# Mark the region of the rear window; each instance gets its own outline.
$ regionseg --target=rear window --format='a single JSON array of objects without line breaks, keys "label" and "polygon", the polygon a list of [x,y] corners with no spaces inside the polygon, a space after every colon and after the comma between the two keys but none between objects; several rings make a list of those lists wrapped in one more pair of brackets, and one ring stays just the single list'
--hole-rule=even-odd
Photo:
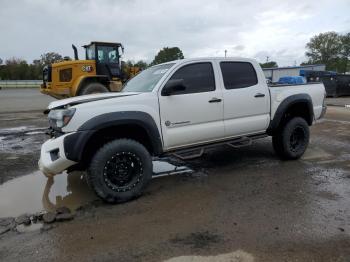
[{"label": "rear window", "polygon": [[255,85],[258,83],[256,72],[254,68],[251,63],[247,62],[221,62],[220,65],[223,77],[225,89],[232,89],[243,88]]}]

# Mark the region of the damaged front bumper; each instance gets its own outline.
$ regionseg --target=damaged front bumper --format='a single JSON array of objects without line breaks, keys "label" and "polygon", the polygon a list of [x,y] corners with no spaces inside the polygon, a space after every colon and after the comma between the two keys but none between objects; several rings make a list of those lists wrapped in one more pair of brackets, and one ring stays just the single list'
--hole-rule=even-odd
[{"label": "damaged front bumper", "polygon": [[68,159],[66,156],[64,148],[64,138],[71,134],[66,134],[59,137],[50,139],[48,140],[42,145],[41,150],[40,158],[38,164],[39,168],[46,176],[50,176],[58,174],[66,170],[71,166],[78,163]]}]

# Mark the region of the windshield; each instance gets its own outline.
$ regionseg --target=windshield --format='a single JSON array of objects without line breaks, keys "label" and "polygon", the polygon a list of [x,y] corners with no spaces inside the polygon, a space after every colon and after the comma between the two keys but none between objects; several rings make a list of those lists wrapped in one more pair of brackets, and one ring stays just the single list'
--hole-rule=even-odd
[{"label": "windshield", "polygon": [[154,88],[163,75],[175,64],[173,63],[170,63],[166,64],[152,67],[145,70],[138,74],[127,82],[124,87],[122,91],[125,92],[151,92]]}]

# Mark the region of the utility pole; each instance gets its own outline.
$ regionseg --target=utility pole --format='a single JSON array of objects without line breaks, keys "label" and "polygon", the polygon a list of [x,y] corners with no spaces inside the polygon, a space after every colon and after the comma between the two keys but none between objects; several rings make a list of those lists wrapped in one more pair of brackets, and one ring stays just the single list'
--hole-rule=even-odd
[{"label": "utility pole", "polygon": [[227,57],[227,50],[224,50],[225,54],[225,57]]},{"label": "utility pole", "polygon": [[266,56],[266,63],[269,62],[269,56]]}]

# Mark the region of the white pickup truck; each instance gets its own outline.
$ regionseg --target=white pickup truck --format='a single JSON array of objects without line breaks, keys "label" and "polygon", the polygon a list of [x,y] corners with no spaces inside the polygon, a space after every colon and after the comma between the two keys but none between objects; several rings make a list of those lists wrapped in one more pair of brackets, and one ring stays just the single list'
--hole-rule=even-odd
[{"label": "white pickup truck", "polygon": [[326,108],[324,103],[325,91],[323,84],[319,83],[295,85],[268,86],[261,67],[255,60],[240,58],[201,58],[179,60],[158,65],[148,68],[126,83],[122,92],[81,96],[53,102],[48,106],[51,138],[42,145],[39,167],[44,174],[51,175],[74,169],[87,170],[87,180],[98,196],[108,202],[120,202],[129,200],[140,195],[152,176],[152,157],[160,157],[170,154],[174,154],[179,157],[198,156],[208,147],[220,144],[225,144],[237,147],[250,144],[252,140],[272,135],[272,143],[276,153],[283,159],[299,159],[307,148],[309,140],[309,127],[325,113]]}]

